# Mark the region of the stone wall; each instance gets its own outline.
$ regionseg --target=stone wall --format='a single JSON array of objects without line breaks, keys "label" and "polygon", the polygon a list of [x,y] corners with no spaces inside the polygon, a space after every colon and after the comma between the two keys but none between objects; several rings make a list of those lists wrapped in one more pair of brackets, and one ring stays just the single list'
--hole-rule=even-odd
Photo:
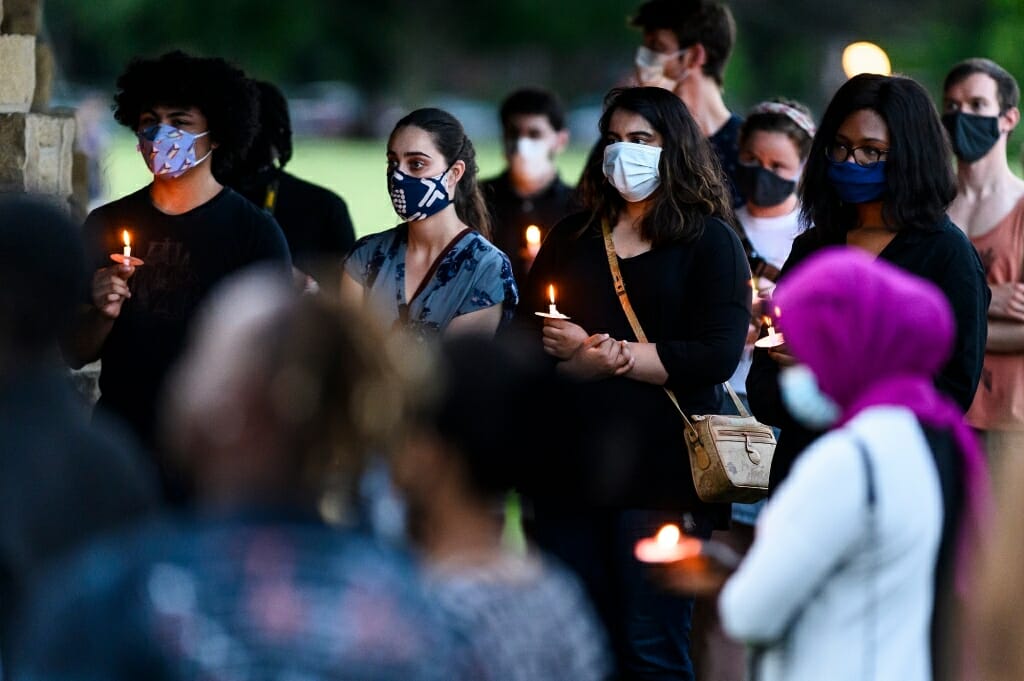
[{"label": "stone wall", "polygon": [[[0,0],[0,192],[30,192],[53,196],[72,209],[73,179],[84,184],[88,179],[79,172],[73,176],[74,162],[75,119],[72,111],[56,111],[49,108],[55,67],[52,48],[39,38],[42,19],[42,0]],[[100,365],[96,363],[72,374],[75,382],[90,401],[94,401],[98,395],[97,381]]]}]

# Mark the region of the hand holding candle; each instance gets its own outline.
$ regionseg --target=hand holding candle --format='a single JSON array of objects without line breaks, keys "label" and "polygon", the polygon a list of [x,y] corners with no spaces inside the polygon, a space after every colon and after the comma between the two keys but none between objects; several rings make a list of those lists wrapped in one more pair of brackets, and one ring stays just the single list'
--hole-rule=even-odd
[{"label": "hand holding candle", "polygon": [[669,563],[678,561],[690,556],[700,555],[702,541],[691,537],[683,537],[678,526],[671,524],[666,524],[660,528],[655,537],[642,539],[637,542],[634,550],[636,558],[642,562],[649,563]]},{"label": "hand holding candle", "polygon": [[740,555],[723,543],[683,536],[676,525],[669,524],[662,527],[655,537],[640,539],[635,546],[635,555],[638,560],[651,565],[653,579],[667,590],[690,595],[713,595],[721,588],[727,578],[740,564]]},{"label": "hand holding candle", "polygon": [[121,264],[126,267],[137,267],[144,264],[142,260],[136,257],[131,256],[131,240],[130,233],[125,229],[122,233],[122,237],[124,245],[122,254],[111,254],[110,259]]},{"label": "hand holding candle", "polygon": [[[764,324],[767,325],[768,335],[756,341],[754,345],[760,348],[775,348],[784,344],[785,340],[781,332],[776,332],[771,317],[764,315],[763,320]],[[777,320],[781,315],[781,311],[776,305],[775,310],[775,316]]]},{"label": "hand holding candle", "polygon": [[555,290],[553,285],[549,285],[548,291],[550,303],[548,312],[535,312],[536,315],[547,318],[564,319],[569,319],[569,317],[558,311],[555,302]]}]

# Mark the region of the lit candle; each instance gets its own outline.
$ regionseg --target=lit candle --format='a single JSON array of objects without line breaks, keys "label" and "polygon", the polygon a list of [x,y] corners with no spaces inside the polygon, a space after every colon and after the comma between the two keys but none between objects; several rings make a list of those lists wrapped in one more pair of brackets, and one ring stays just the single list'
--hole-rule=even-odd
[{"label": "lit candle", "polygon": [[129,260],[131,257],[131,253],[130,236],[128,230],[123,230],[123,241],[124,243],[123,254],[125,261],[125,265],[129,264]]},{"label": "lit candle", "polygon": [[558,311],[555,302],[555,291],[554,286],[552,283],[548,288],[548,294],[550,301],[548,312],[535,312],[534,314],[545,318],[568,319],[570,318]]},{"label": "lit candle", "polygon": [[690,537],[683,537],[678,526],[673,524],[667,524],[662,526],[653,538],[646,538],[639,540],[635,546],[634,552],[637,559],[646,563],[668,563],[678,561],[684,558],[699,555],[702,548],[701,540]]},{"label": "lit candle", "polygon": [[529,225],[525,231],[525,237],[527,245],[527,250],[528,256],[531,260],[536,257],[540,247],[541,239],[541,233],[539,228],[535,225]]},{"label": "lit candle", "polygon": [[[763,323],[767,325],[768,335],[755,341],[755,347],[768,348],[773,348],[782,345],[785,341],[782,333],[777,333],[774,328],[772,320],[770,316],[763,316]],[[781,315],[778,306],[775,309],[777,319]]]},{"label": "lit candle", "polygon": [[752,291],[752,303],[756,304],[759,299],[759,292],[756,277],[752,277],[750,280],[750,284]]}]

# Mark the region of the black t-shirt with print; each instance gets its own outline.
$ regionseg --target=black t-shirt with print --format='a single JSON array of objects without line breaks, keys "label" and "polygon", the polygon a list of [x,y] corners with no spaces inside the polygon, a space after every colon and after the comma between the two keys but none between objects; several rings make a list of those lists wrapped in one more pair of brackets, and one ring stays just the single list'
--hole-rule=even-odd
[{"label": "black t-shirt with print", "polygon": [[123,198],[93,210],[86,219],[83,231],[92,265],[90,272],[113,265],[109,255],[123,252],[122,230],[130,231],[133,255],[145,261],[128,281],[132,297],[126,300],[101,350],[100,407],[124,419],[146,445],[153,449],[156,406],[165,375],[184,348],[188,327],[199,305],[213,288],[228,275],[261,261],[280,263],[282,273],[290,273],[291,260],[285,237],[275,220],[228,187],[206,203],[180,215],[166,215],[152,205],[148,186]]}]

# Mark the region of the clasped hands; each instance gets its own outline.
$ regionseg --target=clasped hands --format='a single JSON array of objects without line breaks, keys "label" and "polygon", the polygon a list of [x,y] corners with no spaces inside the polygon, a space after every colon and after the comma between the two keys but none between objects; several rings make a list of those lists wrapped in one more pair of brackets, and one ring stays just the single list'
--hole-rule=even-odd
[{"label": "clasped hands", "polygon": [[635,357],[627,341],[614,339],[608,334],[589,334],[579,325],[567,320],[548,318],[543,321],[543,346],[546,353],[563,361],[562,367],[569,373],[579,378],[596,378],[625,375],[635,366]]}]

